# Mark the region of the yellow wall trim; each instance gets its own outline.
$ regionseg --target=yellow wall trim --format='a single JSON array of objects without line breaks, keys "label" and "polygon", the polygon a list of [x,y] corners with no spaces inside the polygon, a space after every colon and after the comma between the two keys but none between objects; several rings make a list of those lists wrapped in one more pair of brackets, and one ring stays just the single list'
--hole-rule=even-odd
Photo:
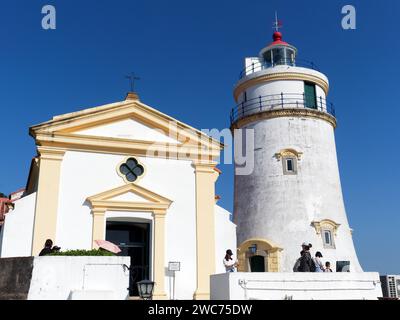
[{"label": "yellow wall trim", "polygon": [[290,149],[291,148],[287,149],[283,149],[279,152],[275,154],[275,156],[279,161],[281,158],[290,157],[295,157],[299,160],[300,160],[303,153],[301,152],[296,151],[295,149]]},{"label": "yellow wall trim", "polygon": [[[119,209],[134,210],[139,211],[147,208],[148,211],[159,210],[164,210],[168,209],[172,202],[172,201],[147,189],[133,183],[129,183],[113,189],[88,197],[87,200],[93,208],[107,208],[109,211],[115,208]],[[115,197],[125,194],[131,192],[147,200],[146,202],[117,201],[109,200]]]},{"label": "yellow wall trim", "polygon": [[312,221],[311,224],[315,229],[316,230],[316,234],[320,234],[321,233],[321,229],[326,228],[331,229],[334,233],[335,237],[337,234],[337,230],[340,225],[332,220],[328,219],[322,219],[324,220],[316,221]]},{"label": "yellow wall trim", "polygon": [[[92,207],[93,222],[92,239],[92,246],[95,247],[94,240],[105,240],[106,221],[105,216],[106,211],[145,211],[153,213],[154,223],[154,246],[153,269],[154,275],[153,279],[155,283],[154,295],[154,299],[166,299],[165,286],[165,276],[164,271],[166,262],[165,261],[165,217],[168,209],[171,205],[172,201],[147,189],[132,183],[130,183],[92,196],[87,198]],[[127,193],[131,192],[141,197],[145,198],[149,202],[119,201],[108,200]]]},{"label": "yellow wall trim", "polygon": [[39,155],[40,153],[39,162],[38,189],[37,190],[35,211],[33,232],[32,251],[32,255],[37,255],[43,247],[46,239],[51,239],[54,243],[56,239],[57,216],[59,195],[60,172],[64,151],[59,149],[53,148],[37,147]]},{"label": "yellow wall trim", "polygon": [[252,255],[249,251],[249,247],[255,244],[257,245],[257,251],[255,255],[261,255],[266,257],[265,262],[265,269],[269,272],[280,272],[280,253],[283,249],[279,246],[273,242],[269,240],[261,238],[253,238],[245,241],[238,247],[238,253],[237,253],[239,264],[238,271],[243,272],[251,272],[249,265],[249,259]]},{"label": "yellow wall trim", "polygon": [[214,169],[217,162],[204,162],[194,161],[193,165],[195,169],[196,189],[196,233],[197,265],[197,286],[194,295],[194,299],[210,299],[210,275],[215,274],[215,216],[214,212],[215,204],[215,182],[219,174]]},{"label": "yellow wall trim", "polygon": [[331,124],[336,129],[337,123],[335,117],[325,112],[320,111],[306,108],[298,109],[291,109],[287,109],[271,110],[266,110],[262,112],[257,113],[246,116],[233,123],[231,127],[231,130],[240,128],[250,123],[262,120],[275,118],[282,117],[307,117],[317,119],[321,119],[326,121]]},{"label": "yellow wall trim", "polygon": [[123,180],[124,182],[129,184],[131,182],[127,180],[127,178],[125,174],[121,173],[120,167],[127,162],[128,159],[133,158],[138,162],[136,163],[142,167],[143,167],[143,173],[139,176],[137,176],[136,180],[133,182],[138,183],[145,175],[147,170],[145,165],[141,162],[136,157],[130,156],[128,156],[116,166],[116,171],[119,177],[120,176]]},{"label": "yellow wall trim", "polygon": [[220,149],[212,148],[205,149],[203,145],[187,144],[178,144],[137,140],[115,138],[92,136],[80,135],[64,133],[41,133],[36,135],[36,142],[42,146],[55,147],[62,149],[71,151],[90,152],[107,153],[123,155],[141,156],[161,158],[188,160],[212,160],[220,157]]},{"label": "yellow wall trim", "polygon": [[38,134],[54,134],[67,133],[72,134],[82,130],[131,118],[153,128],[159,129],[169,136],[184,144],[191,144],[213,149],[222,149],[223,145],[200,131],[160,112],[138,101],[129,100],[122,102],[103,106],[77,112],[66,115],[53,118],[53,120],[38,125],[30,127],[30,134],[37,139]]}]

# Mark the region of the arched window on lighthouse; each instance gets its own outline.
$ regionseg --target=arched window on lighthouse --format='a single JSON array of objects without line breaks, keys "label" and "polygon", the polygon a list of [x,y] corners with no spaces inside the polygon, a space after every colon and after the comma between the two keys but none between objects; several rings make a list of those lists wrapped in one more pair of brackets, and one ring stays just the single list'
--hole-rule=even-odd
[{"label": "arched window on lighthouse", "polygon": [[324,248],[333,248],[335,247],[333,239],[332,230],[330,229],[322,229],[322,233],[323,243]]},{"label": "arched window on lighthouse", "polygon": [[284,166],[285,166],[284,170],[286,174],[295,174],[297,173],[296,166],[296,159],[291,157],[288,157],[284,159]]},{"label": "arched window on lighthouse", "polygon": [[284,175],[296,175],[298,172],[298,160],[300,160],[302,153],[297,151],[293,149],[285,149],[275,154],[275,156],[278,160],[282,162],[283,172]]},{"label": "arched window on lighthouse", "polygon": [[318,221],[314,221],[313,220],[312,225],[315,229],[317,234],[320,234],[322,239],[323,247],[329,249],[334,249],[335,247],[335,239],[334,239],[336,235],[338,227],[341,225],[329,219],[323,219],[325,220]]}]

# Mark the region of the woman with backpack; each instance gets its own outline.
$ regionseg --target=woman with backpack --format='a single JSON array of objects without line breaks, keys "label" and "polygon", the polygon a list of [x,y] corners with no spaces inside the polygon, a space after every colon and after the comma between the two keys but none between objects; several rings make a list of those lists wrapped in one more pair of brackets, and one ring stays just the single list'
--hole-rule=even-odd
[{"label": "woman with backpack", "polygon": [[300,261],[298,269],[298,272],[315,272],[316,266],[315,268],[315,264],[312,258],[309,249],[310,251],[310,246],[308,245],[303,244],[303,248],[301,258],[300,256]]}]

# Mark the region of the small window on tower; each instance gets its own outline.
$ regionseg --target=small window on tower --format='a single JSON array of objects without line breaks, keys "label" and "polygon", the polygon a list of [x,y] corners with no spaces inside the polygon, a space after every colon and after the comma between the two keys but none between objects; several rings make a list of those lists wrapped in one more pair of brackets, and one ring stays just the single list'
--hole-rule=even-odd
[{"label": "small window on tower", "polygon": [[287,170],[288,172],[292,172],[294,171],[293,168],[293,159],[289,159],[291,158],[287,159],[286,158],[287,166]]},{"label": "small window on tower", "polygon": [[322,235],[324,248],[335,248],[332,235],[332,231],[328,229],[323,229],[321,233]]},{"label": "small window on tower", "polygon": [[283,173],[286,175],[293,175],[297,174],[297,159],[293,157],[284,157],[283,160]]}]

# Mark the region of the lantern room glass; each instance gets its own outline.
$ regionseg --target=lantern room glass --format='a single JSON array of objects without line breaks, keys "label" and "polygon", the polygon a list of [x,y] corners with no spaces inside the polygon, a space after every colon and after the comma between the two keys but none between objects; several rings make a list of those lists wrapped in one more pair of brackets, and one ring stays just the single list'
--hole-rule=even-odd
[{"label": "lantern room glass", "polygon": [[264,62],[268,65],[274,66],[277,65],[287,65],[294,66],[295,64],[295,52],[292,48],[284,46],[280,47],[275,47],[271,49],[264,52],[263,56]]}]

